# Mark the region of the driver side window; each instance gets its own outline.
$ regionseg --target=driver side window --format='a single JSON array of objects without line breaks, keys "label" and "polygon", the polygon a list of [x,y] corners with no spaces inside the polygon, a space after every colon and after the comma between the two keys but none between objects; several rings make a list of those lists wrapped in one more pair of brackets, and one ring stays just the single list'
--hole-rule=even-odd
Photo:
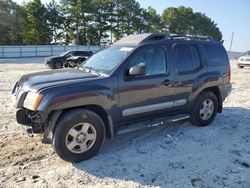
[{"label": "driver side window", "polygon": [[157,75],[166,73],[166,58],[165,49],[162,47],[150,47],[152,48],[147,48],[139,52],[133,60],[131,61],[130,68],[132,67],[140,64],[145,66],[146,68],[146,76]]}]

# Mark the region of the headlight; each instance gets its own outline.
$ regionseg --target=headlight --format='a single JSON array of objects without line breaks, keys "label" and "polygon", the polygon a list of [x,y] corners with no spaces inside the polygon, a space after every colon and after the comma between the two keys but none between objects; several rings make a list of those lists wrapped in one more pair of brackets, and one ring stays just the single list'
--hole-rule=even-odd
[{"label": "headlight", "polygon": [[38,93],[28,92],[28,94],[27,94],[25,99],[24,102],[23,106],[28,109],[33,110],[33,111],[36,110],[36,109],[43,97],[43,95]]}]

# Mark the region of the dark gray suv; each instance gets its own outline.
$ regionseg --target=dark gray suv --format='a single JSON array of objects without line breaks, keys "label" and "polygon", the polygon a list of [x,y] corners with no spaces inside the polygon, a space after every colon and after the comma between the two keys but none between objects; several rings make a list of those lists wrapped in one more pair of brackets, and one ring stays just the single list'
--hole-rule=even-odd
[{"label": "dark gray suv", "polygon": [[214,119],[217,113],[221,113],[224,99],[231,93],[231,85],[230,80],[231,74],[229,61],[226,51],[220,42],[213,41],[210,37],[183,35],[159,34],[143,34],[126,37],[90,57],[80,68],[49,71],[25,75],[15,84],[12,93],[16,109],[16,116],[17,122],[23,125],[29,134],[37,133],[45,135],[43,141],[47,143],[52,143],[54,149],[61,158],[67,161],[76,162],[88,159],[96,154],[107,137],[111,139],[117,134],[122,134],[150,127],[188,120],[194,125],[203,126],[210,124]]}]

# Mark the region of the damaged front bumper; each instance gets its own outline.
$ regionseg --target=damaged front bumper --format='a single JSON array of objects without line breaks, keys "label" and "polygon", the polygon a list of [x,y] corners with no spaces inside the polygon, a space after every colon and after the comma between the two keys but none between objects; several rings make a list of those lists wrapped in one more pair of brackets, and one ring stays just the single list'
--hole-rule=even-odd
[{"label": "damaged front bumper", "polygon": [[34,137],[34,134],[32,126],[26,125],[21,124],[21,125],[23,129],[27,136],[28,135],[30,137]]},{"label": "damaged front bumper", "polygon": [[23,108],[17,110],[16,115],[17,122],[22,125],[22,127],[27,135],[30,136],[34,136],[34,134],[43,134],[43,138],[42,142],[48,144],[52,142],[53,135],[53,131],[56,124],[56,122],[61,114],[62,114],[62,110],[55,111],[51,113],[49,117],[45,116],[46,115],[41,112],[37,111],[33,111]]},{"label": "damaged front bumper", "polygon": [[23,108],[16,110],[16,119],[19,124],[21,124],[25,131],[29,136],[32,136],[34,132],[35,133],[39,134],[44,132],[43,127],[43,123],[44,125],[41,114],[38,112],[31,111],[27,109]]},{"label": "damaged front bumper", "polygon": [[45,120],[44,116],[41,112],[37,111],[33,111],[23,107],[23,103],[28,91],[24,90],[17,81],[13,88],[11,95],[13,105],[16,110],[16,119],[19,124],[21,124],[22,127],[24,131],[28,136],[32,136],[35,134],[40,134],[44,132],[44,126]]}]

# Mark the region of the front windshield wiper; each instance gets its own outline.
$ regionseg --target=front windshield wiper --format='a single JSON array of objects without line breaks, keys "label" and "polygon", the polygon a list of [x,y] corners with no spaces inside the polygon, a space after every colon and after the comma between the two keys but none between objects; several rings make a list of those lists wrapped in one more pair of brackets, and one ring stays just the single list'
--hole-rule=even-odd
[{"label": "front windshield wiper", "polygon": [[99,72],[99,70],[95,68],[87,66],[83,66],[84,69],[88,69],[96,72]]},{"label": "front windshield wiper", "polygon": [[107,74],[106,74],[95,68],[87,66],[83,66],[80,68],[84,68],[82,69],[88,72],[94,73],[100,76],[105,76],[106,77],[109,75]]}]

